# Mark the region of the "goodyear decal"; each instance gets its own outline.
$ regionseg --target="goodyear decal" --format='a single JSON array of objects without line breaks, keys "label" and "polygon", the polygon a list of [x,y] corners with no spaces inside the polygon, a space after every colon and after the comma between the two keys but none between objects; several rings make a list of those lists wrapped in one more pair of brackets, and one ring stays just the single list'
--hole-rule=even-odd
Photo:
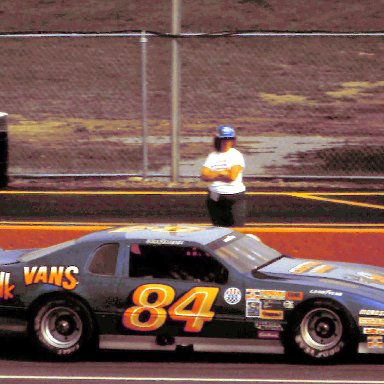
[{"label": "goodyear decal", "polygon": [[384,310],[365,309],[364,309],[362,309],[359,311],[359,315],[374,316],[384,317]]},{"label": "goodyear decal", "polygon": [[339,297],[343,296],[343,293],[341,292],[337,292],[332,290],[314,289],[312,290],[310,290],[309,293],[319,295],[337,296]]}]

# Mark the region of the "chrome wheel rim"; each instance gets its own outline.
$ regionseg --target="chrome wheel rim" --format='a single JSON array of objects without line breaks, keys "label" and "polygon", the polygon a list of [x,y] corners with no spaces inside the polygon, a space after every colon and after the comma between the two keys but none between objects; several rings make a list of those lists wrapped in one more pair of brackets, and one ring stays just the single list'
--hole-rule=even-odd
[{"label": "chrome wheel rim", "polygon": [[319,351],[323,351],[328,350],[336,346],[340,341],[342,337],[343,329],[342,321],[341,320],[337,313],[327,308],[316,308],[306,314],[301,323],[300,331],[303,341],[310,347]]},{"label": "chrome wheel rim", "polygon": [[43,339],[50,345],[62,349],[69,348],[78,343],[81,337],[83,328],[81,319],[77,312],[67,307],[56,307],[51,309],[46,313],[44,315],[41,321],[41,332]]}]

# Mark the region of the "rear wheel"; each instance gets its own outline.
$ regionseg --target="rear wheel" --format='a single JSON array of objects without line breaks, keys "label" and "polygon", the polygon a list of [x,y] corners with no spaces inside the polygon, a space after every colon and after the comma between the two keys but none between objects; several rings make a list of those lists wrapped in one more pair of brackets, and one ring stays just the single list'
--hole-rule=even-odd
[{"label": "rear wheel", "polygon": [[301,354],[301,355],[311,359],[324,360],[329,360],[344,357],[355,352],[356,342],[356,335],[353,329],[353,322],[345,312],[335,304],[328,302],[317,302],[305,306],[294,314],[289,332],[288,343],[288,351]]},{"label": "rear wheel", "polygon": [[36,345],[44,352],[52,356],[70,357],[78,354],[87,348],[93,338],[93,323],[92,318],[87,308],[79,301],[70,297],[47,300],[36,309],[30,328],[32,338]]}]

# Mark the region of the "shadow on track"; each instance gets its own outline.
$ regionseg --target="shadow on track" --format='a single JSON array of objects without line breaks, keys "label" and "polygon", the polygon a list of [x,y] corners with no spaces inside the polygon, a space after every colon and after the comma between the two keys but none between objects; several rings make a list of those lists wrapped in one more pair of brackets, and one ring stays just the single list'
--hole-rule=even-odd
[{"label": "shadow on track", "polygon": [[[297,361],[292,357],[283,355],[261,354],[229,353],[210,353],[196,352],[182,349],[174,352],[164,351],[127,351],[105,350],[97,350],[90,354],[80,358],[79,361],[84,362],[102,362],[157,363],[165,363],[220,364],[224,363],[235,364],[272,364],[309,365],[321,365],[325,363],[310,363],[301,361]],[[37,353],[33,347],[29,342],[25,335],[7,334],[0,334],[0,360],[7,361],[19,361],[32,362],[47,361],[47,358]],[[330,363],[332,365],[347,365],[351,364],[380,365],[384,364],[384,357],[381,355],[358,355],[344,362]]]}]

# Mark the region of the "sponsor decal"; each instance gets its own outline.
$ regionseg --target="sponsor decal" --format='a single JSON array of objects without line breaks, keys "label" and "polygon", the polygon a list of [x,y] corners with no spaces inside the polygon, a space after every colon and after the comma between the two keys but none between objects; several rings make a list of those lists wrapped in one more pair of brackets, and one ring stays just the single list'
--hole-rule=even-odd
[{"label": "sponsor decal", "polygon": [[283,309],[293,309],[295,305],[295,301],[299,301],[303,299],[303,292],[298,292],[275,290],[267,290],[246,288],[246,317],[255,317],[267,319],[280,320],[284,317]]},{"label": "sponsor decal", "polygon": [[256,300],[247,300],[246,303],[246,317],[251,318],[256,318],[260,317],[261,303],[260,301]]},{"label": "sponsor decal", "polygon": [[283,331],[283,327],[280,323],[272,322],[273,321],[257,320],[259,321],[255,321],[254,324],[255,328],[259,330],[274,331],[279,331],[279,332]]},{"label": "sponsor decal", "polygon": [[270,290],[261,290],[260,294],[260,298],[262,299],[279,300],[285,300],[286,296],[286,291]]},{"label": "sponsor decal", "polygon": [[363,328],[363,334],[370,335],[384,335],[384,328]]},{"label": "sponsor decal", "polygon": [[336,292],[331,290],[327,290],[316,289],[308,291],[312,294],[318,294],[323,295],[336,296],[340,297],[344,295],[343,294],[342,292]]},{"label": "sponsor decal", "polygon": [[359,315],[375,316],[384,317],[384,310],[380,310],[366,309],[362,309],[359,311]]},{"label": "sponsor decal", "polygon": [[75,266],[49,266],[51,267],[43,266],[35,266],[31,267],[24,267],[24,282],[26,286],[33,284],[40,284],[38,283],[54,285],[63,288],[67,290],[71,290],[75,289],[78,283],[76,276],[79,272],[79,268]]},{"label": "sponsor decal", "polygon": [[367,342],[368,348],[383,348],[384,346],[383,341],[383,337],[381,336],[368,336],[367,338]]},{"label": "sponsor decal", "polygon": [[283,309],[283,301],[279,300],[262,299],[261,301],[262,309],[281,310]]},{"label": "sponsor decal", "polygon": [[280,337],[280,333],[277,331],[271,331],[259,330],[257,334],[257,337],[261,339],[279,339]]},{"label": "sponsor decal", "polygon": [[288,292],[290,291],[286,292],[286,300],[296,301],[300,301],[303,300],[303,292]]},{"label": "sponsor decal", "polygon": [[224,294],[224,298],[225,302],[231,305],[233,305],[238,304],[241,300],[242,296],[241,292],[238,288],[232,287],[226,290]]},{"label": "sponsor decal", "polygon": [[359,326],[363,326],[380,327],[384,326],[384,318],[365,317],[359,317]]},{"label": "sponsor decal", "polygon": [[253,300],[259,300],[260,298],[260,290],[258,289],[246,289],[246,299]]},{"label": "sponsor decal", "polygon": [[11,274],[6,272],[0,272],[0,299],[5,300],[12,299],[14,296],[12,292],[15,287],[15,285],[10,283]]},{"label": "sponsor decal", "polygon": [[175,290],[170,286],[159,284],[145,284],[136,288],[133,293],[132,300],[134,305],[128,308],[124,313],[122,319],[123,326],[134,331],[145,332],[158,330],[164,325],[169,316],[174,321],[184,322],[184,332],[191,332],[196,333],[201,331],[205,323],[212,321],[215,314],[211,309],[219,291],[218,287],[195,287],[191,289],[175,301]]},{"label": "sponsor decal", "polygon": [[271,320],[283,320],[284,318],[284,312],[281,310],[266,310],[262,309],[260,314],[260,318],[262,319]]},{"label": "sponsor decal", "polygon": [[283,302],[283,307],[286,309],[293,309],[295,307],[295,303],[293,301],[287,300]]},{"label": "sponsor decal", "polygon": [[184,241],[178,240],[157,239],[148,239],[147,241],[146,239],[146,244],[159,245],[180,245],[184,244]]}]

